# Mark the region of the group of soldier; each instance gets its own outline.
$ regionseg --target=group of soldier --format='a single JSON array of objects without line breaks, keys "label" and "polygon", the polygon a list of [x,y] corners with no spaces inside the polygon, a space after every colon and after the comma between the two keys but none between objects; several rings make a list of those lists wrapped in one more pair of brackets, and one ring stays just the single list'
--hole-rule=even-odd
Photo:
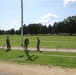
[{"label": "group of soldier", "polygon": [[[23,44],[24,50],[28,50],[29,40],[27,37],[24,41],[24,46]],[[7,46],[7,50],[11,50],[11,48],[9,36],[7,36],[6,41]],[[40,51],[40,39],[41,38],[37,37],[37,51]]]}]

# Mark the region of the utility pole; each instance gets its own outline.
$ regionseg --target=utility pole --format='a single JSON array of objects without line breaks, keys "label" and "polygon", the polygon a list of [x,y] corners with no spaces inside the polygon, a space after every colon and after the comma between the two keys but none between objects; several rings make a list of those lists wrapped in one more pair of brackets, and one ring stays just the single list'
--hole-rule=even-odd
[{"label": "utility pole", "polygon": [[23,0],[21,0],[21,46],[23,46]]}]

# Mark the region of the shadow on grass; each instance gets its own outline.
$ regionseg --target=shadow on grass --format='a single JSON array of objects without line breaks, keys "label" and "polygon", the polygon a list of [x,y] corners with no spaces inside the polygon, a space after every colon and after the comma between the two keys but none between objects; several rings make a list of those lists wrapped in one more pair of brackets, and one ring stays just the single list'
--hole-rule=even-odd
[{"label": "shadow on grass", "polygon": [[4,52],[8,52],[12,50],[11,49],[8,49]]},{"label": "shadow on grass", "polygon": [[[34,61],[39,57],[37,56],[28,54],[31,52],[27,50],[24,50],[25,53],[27,57],[26,61],[31,60],[29,61]],[[21,56],[18,57],[21,58],[25,57],[25,55],[21,55]]]},{"label": "shadow on grass", "polygon": [[31,61],[35,61],[38,57],[34,55],[30,55],[29,52],[31,51],[25,50],[24,50],[28,58],[26,61],[30,60]]}]

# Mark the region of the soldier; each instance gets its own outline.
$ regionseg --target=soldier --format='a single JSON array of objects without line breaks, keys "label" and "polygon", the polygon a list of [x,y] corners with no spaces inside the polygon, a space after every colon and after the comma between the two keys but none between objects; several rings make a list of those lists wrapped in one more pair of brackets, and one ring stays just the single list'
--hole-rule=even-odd
[{"label": "soldier", "polygon": [[29,39],[27,37],[24,41],[24,50],[27,50],[28,48],[29,43]]},{"label": "soldier", "polygon": [[40,51],[40,39],[41,38],[37,37],[37,51]]},{"label": "soldier", "polygon": [[6,41],[7,46],[7,50],[11,50],[10,39],[9,41],[9,36],[7,36]]}]

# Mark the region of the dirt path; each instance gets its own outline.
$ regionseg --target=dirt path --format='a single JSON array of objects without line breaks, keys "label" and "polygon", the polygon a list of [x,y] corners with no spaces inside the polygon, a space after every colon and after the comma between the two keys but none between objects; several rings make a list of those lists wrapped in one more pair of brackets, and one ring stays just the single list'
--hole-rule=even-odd
[{"label": "dirt path", "polygon": [[[47,51],[60,52],[76,52],[76,49],[67,49],[55,48],[54,49],[50,48],[40,48],[40,51]],[[21,47],[11,47],[14,51],[14,49],[17,50],[15,49],[19,50],[23,50],[23,48]],[[38,49],[29,47],[28,50],[32,50],[36,51]],[[6,47],[4,46],[0,46],[0,48],[2,48],[6,49]]]},{"label": "dirt path", "polygon": [[13,64],[4,62],[0,62],[0,73],[2,73],[8,75],[76,75],[76,69],[63,68],[59,67],[51,67],[36,65],[25,65]]}]

